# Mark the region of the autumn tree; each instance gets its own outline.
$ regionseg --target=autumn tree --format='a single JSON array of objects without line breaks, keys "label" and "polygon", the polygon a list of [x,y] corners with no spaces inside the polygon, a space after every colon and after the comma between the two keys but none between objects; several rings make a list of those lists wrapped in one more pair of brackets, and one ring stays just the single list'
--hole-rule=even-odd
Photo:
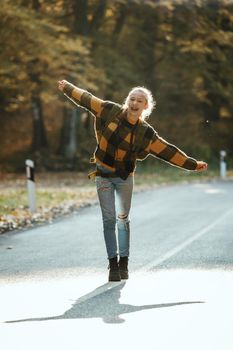
[{"label": "autumn tree", "polygon": [[0,100],[2,112],[0,116],[3,124],[7,124],[8,119],[3,117],[6,112],[11,116],[17,111],[30,109],[36,131],[40,130],[40,137],[33,136],[34,149],[46,147],[47,140],[45,127],[43,126],[44,110],[47,104],[63,111],[63,125],[57,134],[61,137],[58,146],[60,157],[74,157],[94,146],[87,143],[89,132],[92,127],[92,118],[82,118],[82,111],[68,103],[64,104],[65,99],[58,93],[56,83],[60,77],[68,80],[95,93],[100,97],[121,103],[132,86],[144,85],[152,91],[157,101],[157,111],[152,114],[150,121],[155,128],[171,141],[178,144],[192,155],[212,159],[222,147],[232,153],[233,128],[232,105],[233,81],[232,74],[233,4],[226,0],[181,0],[177,1],[101,0],[74,0],[67,2],[63,0],[4,0],[0,10],[0,14],[3,20],[0,24],[1,34],[0,38],[1,80]]},{"label": "autumn tree", "polygon": [[22,6],[16,5],[10,1],[5,1],[0,9],[0,14],[3,19],[1,23],[1,46],[5,48],[0,53],[0,58],[2,63],[1,76],[1,86],[5,86],[5,89],[1,89],[0,96],[2,113],[12,113],[23,109],[31,110],[34,128],[33,129],[32,146],[33,150],[38,151],[48,146],[44,124],[43,105],[45,103],[57,101],[57,79],[69,76],[71,79],[79,81],[80,84],[93,90],[97,89],[92,76],[99,76],[99,72],[92,64],[89,49],[89,43],[76,36],[71,33],[68,34],[68,29],[51,21],[40,13],[40,3],[25,1]]}]

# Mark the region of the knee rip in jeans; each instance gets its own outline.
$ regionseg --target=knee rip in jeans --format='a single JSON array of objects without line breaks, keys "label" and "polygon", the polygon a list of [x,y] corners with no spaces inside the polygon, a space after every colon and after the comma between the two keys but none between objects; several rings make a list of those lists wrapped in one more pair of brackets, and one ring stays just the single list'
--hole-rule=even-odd
[{"label": "knee rip in jeans", "polygon": [[122,220],[126,220],[128,217],[128,215],[126,214],[119,214],[118,217],[118,219]]},{"label": "knee rip in jeans", "polygon": [[126,231],[129,231],[129,218],[127,214],[119,214],[117,220],[118,218],[118,227],[124,227]]}]

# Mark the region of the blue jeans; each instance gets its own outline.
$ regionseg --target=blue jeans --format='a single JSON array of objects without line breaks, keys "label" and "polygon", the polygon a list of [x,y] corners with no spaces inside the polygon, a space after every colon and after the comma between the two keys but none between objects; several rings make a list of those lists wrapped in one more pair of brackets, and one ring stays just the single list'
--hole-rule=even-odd
[{"label": "blue jeans", "polygon": [[[104,236],[108,258],[112,258],[118,255],[122,257],[129,256],[130,236],[130,226],[129,213],[131,205],[134,177],[129,175],[125,181],[119,177],[112,177],[104,178],[96,175],[96,184],[98,196],[102,213]],[[116,228],[117,223],[118,235],[118,239],[117,241]],[[115,196],[116,198],[116,204],[115,201]]]}]

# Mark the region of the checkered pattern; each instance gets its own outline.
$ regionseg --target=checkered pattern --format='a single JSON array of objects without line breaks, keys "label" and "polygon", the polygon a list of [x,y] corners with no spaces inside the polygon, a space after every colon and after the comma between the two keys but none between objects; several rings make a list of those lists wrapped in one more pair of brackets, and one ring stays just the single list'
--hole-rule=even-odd
[{"label": "checkered pattern", "polygon": [[[171,164],[189,170],[195,170],[197,166],[197,161],[189,157],[174,145],[170,144],[158,135],[158,134],[147,122],[140,120],[136,127],[127,121],[126,117],[126,113],[121,105],[108,101],[104,101],[98,98],[86,91],[78,88],[68,82],[64,89],[64,93],[75,103],[91,112],[95,117],[95,129],[98,146],[95,152],[95,158],[97,162],[112,170],[123,169],[131,173],[135,168],[136,159],[143,160],[150,154]],[[143,134],[143,138],[140,138],[140,133]]]}]

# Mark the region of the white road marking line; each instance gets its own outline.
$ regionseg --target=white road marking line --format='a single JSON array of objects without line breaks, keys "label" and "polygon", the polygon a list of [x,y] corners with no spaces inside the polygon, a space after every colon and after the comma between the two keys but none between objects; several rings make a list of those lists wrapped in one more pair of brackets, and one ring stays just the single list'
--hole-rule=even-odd
[{"label": "white road marking line", "polygon": [[212,223],[204,228],[199,232],[195,234],[191,237],[186,240],[160,257],[145,265],[136,271],[137,273],[144,272],[146,271],[144,270],[149,270],[156,266],[157,266],[181,251],[189,245],[199,238],[203,236],[216,226],[216,225],[220,223],[227,217],[232,214],[233,214],[233,208],[230,209],[230,210],[225,213]]},{"label": "white road marking line", "polygon": [[[230,209],[230,210],[225,213],[212,223],[204,228],[199,232],[174,248],[170,250],[162,256],[160,258],[156,259],[148,264],[144,265],[143,267],[136,270],[135,273],[139,273],[144,272],[160,264],[166,260],[173,256],[185,248],[193,242],[208,232],[227,217],[231,214],[233,214],[233,208]],[[127,281],[123,280],[120,282],[109,282],[105,284],[96,290],[90,293],[79,298],[76,303],[77,304],[81,303],[97,296],[113,289],[121,284],[126,283],[126,282]]]},{"label": "white road marking line", "polygon": [[[227,217],[232,214],[233,214],[233,208],[230,209],[230,210],[225,213],[212,223],[204,228],[202,230],[183,242],[160,257],[160,258],[156,259],[140,268],[135,271],[136,274],[139,273],[147,271],[163,262],[176,254],[185,248],[199,238],[207,233],[218,224],[224,220]],[[123,280],[119,282],[110,282],[106,283],[95,290],[87,294],[80,297],[75,303],[76,305],[84,302],[97,296],[113,289],[122,284],[127,283],[125,282],[127,281]],[[0,321],[3,322],[5,321]]]},{"label": "white road marking line", "polygon": [[[232,214],[233,214],[233,208],[230,209],[230,210],[225,213],[212,223],[204,228],[199,232],[195,234],[191,237],[186,240],[157,259],[156,259],[140,268],[135,271],[135,273],[139,273],[144,272],[160,264],[166,260],[173,256],[185,248],[199,238],[210,231],[213,228],[227,217]],[[81,303],[98,295],[111,290],[118,286],[118,285],[127,282],[123,280],[124,281],[118,282],[113,282],[107,283],[98,289],[93,292],[82,297],[77,301],[77,303]]]}]

